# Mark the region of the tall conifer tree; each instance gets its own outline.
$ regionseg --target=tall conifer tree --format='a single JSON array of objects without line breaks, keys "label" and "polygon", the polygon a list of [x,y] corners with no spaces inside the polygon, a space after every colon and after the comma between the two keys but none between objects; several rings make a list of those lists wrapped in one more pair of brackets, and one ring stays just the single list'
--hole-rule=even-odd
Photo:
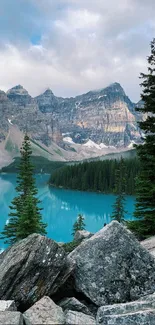
[{"label": "tall conifer tree", "polygon": [[144,81],[140,85],[144,88],[141,97],[144,104],[139,108],[136,109],[146,115],[143,121],[139,122],[139,125],[144,135],[143,138],[143,144],[137,145],[137,151],[139,158],[141,167],[140,172],[137,183],[137,193],[136,202],[135,217],[138,219],[129,223],[129,228],[135,232],[140,238],[146,238],[149,236],[155,235],[155,38],[151,43],[151,53],[148,59],[148,74],[141,73],[141,77]]},{"label": "tall conifer tree", "polygon": [[123,158],[121,158],[121,160],[116,171],[116,176],[115,191],[117,194],[117,196],[115,202],[113,206],[113,210],[112,219],[116,220],[120,223],[124,221],[125,213],[126,213],[125,208],[125,201],[126,183],[126,173],[125,166]]},{"label": "tall conifer tree", "polygon": [[83,215],[79,214],[76,221],[73,226],[73,230],[72,235],[74,236],[77,231],[81,230],[85,230],[85,226],[84,219]]},{"label": "tall conifer tree", "polygon": [[36,198],[37,193],[37,189],[33,175],[34,168],[31,162],[31,156],[32,154],[30,142],[28,135],[26,134],[22,145],[20,153],[21,153],[21,158],[19,168],[19,172],[17,178],[17,182],[16,191],[18,194],[13,200],[10,209],[11,211],[9,215],[10,218],[8,224],[6,224],[2,233],[1,234],[1,239],[5,239],[6,243],[12,244],[19,240],[24,238],[33,233],[47,234],[45,230],[46,226],[47,225],[43,223],[41,219],[41,215],[40,211],[43,210],[37,205],[41,202]]}]

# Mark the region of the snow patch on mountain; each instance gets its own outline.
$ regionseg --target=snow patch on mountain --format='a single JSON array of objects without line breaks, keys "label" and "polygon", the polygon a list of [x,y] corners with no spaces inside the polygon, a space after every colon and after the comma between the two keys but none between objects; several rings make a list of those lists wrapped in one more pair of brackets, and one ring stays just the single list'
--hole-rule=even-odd
[{"label": "snow patch on mountain", "polygon": [[105,97],[107,97],[106,93],[105,95],[99,96],[98,95],[98,99]]},{"label": "snow patch on mountain", "polygon": [[62,135],[63,137],[69,135],[73,133],[71,132],[65,132],[67,133],[62,133]]},{"label": "snow patch on mountain", "polygon": [[99,145],[101,149],[104,149],[109,147],[107,146],[103,143],[102,143]]},{"label": "snow patch on mountain", "polygon": [[9,118],[8,120],[9,124],[12,125],[13,125],[13,124]]},{"label": "snow patch on mountain", "polygon": [[63,141],[71,144],[75,144],[72,139],[71,137],[65,137],[64,136]]},{"label": "snow patch on mountain", "polygon": [[[95,148],[99,150],[109,148],[108,146],[107,146],[103,143],[98,144],[89,139],[84,145],[85,146],[89,148]],[[114,146],[113,148],[115,148]]]},{"label": "snow patch on mountain", "polygon": [[85,146],[89,148],[92,148],[101,149],[100,146],[101,145],[96,144],[96,143],[89,139],[84,145]]},{"label": "snow patch on mountain", "polygon": [[134,147],[135,141],[131,141],[131,142],[128,146],[129,149],[132,149]]}]

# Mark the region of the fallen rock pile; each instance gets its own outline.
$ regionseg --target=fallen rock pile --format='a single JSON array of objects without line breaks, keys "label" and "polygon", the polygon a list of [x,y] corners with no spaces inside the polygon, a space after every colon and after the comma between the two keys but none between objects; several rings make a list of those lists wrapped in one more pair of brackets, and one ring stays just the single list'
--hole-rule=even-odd
[{"label": "fallen rock pile", "polygon": [[[80,245],[71,253],[67,255],[63,248],[54,241],[42,236],[35,234],[28,237],[9,248],[0,255],[0,325],[30,325],[43,324],[86,325],[155,325],[155,259],[136,239],[128,230],[117,222],[113,221],[94,235],[84,239]],[[66,291],[69,283],[70,290]]]}]

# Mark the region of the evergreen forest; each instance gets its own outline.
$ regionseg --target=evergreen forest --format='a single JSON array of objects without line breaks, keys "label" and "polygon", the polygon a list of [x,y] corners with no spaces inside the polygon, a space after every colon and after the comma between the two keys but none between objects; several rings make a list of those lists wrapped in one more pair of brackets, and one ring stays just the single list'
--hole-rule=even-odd
[{"label": "evergreen forest", "polygon": [[[69,189],[79,190],[86,191],[92,191],[106,193],[113,193],[117,194],[117,189],[115,185],[117,176],[117,171],[121,166],[121,160],[115,160],[108,160],[91,162],[87,162],[76,164],[70,166],[66,166],[57,170],[51,175],[50,182],[53,186],[61,187]],[[133,158],[129,159],[124,159],[124,177],[126,174],[126,179],[125,194],[130,195],[134,195],[136,186],[136,178],[138,175],[140,168],[140,164],[138,158]]]}]

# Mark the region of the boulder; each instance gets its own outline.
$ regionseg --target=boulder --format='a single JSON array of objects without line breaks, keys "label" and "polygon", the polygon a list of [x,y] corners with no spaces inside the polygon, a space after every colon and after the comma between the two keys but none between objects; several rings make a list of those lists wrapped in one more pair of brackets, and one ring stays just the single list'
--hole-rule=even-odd
[{"label": "boulder", "polygon": [[152,237],[141,242],[141,245],[144,247],[155,257],[155,236],[153,237]]},{"label": "boulder", "polygon": [[55,324],[59,325],[60,324],[64,324],[65,320],[64,318],[64,314],[62,308],[56,305],[50,298],[45,296],[31,307],[23,314],[25,323],[27,325],[33,325],[40,324],[38,325],[47,324],[47,325],[50,324],[50,325]]},{"label": "boulder", "polygon": [[89,315],[86,315],[80,312],[74,311],[69,310],[66,314],[66,319],[65,324],[68,325],[95,325],[96,323],[95,318]]},{"label": "boulder", "polygon": [[125,324],[132,325],[144,325],[148,324],[151,325],[155,324],[155,294],[145,296],[138,300],[133,302],[122,304],[117,304],[105,306],[103,306],[98,309],[96,323],[97,321],[97,325],[105,325],[110,324],[127,325]]},{"label": "boulder", "polygon": [[45,295],[50,295],[54,294],[70,275],[74,267],[74,263],[71,262],[67,256],[63,248],[61,247],[54,241],[38,234],[33,234],[9,248],[0,255],[0,299],[5,299],[3,300],[11,299],[15,300],[17,307],[24,311]]},{"label": "boulder", "polygon": [[155,290],[155,259],[143,248],[130,231],[116,221],[113,221],[89,239],[83,242],[71,253],[69,255],[76,263],[74,278],[75,278],[75,284],[77,291],[81,292],[87,296],[94,303],[99,306],[116,303],[121,303],[136,300],[144,295],[153,293]]},{"label": "boulder", "polygon": [[60,305],[65,311],[67,310],[71,310],[81,312],[88,315],[91,315],[91,313],[87,306],[86,306],[75,298],[73,297],[69,298],[65,298],[59,303],[59,307]]},{"label": "boulder", "polygon": [[97,315],[98,319],[100,319],[106,315],[113,315],[125,314],[140,311],[148,309],[154,309],[155,305],[155,302],[151,303],[152,302],[142,301],[137,300],[137,301],[126,303],[120,304],[116,304],[103,306],[98,309]]},{"label": "boulder", "polygon": [[92,233],[85,230],[80,230],[82,231],[78,230],[78,232],[77,230],[74,236],[74,240],[77,241],[81,241],[85,239],[87,239],[93,236],[93,234]]},{"label": "boulder", "polygon": [[23,317],[21,313],[19,312],[10,311],[6,311],[2,312],[0,310],[0,324],[3,325],[23,325]]},{"label": "boulder", "polygon": [[142,303],[142,301],[154,303],[154,307],[155,305],[155,293],[154,293],[150,295],[146,295],[138,299],[137,301],[141,301]]},{"label": "boulder", "polygon": [[0,300],[0,312],[5,311],[16,311],[17,309],[14,301],[12,300],[4,301],[6,300]]},{"label": "boulder", "polygon": [[96,325],[154,325],[155,323],[155,310],[147,310],[143,311],[135,312],[131,313],[122,315],[108,315],[104,317],[102,322],[96,322]]}]

